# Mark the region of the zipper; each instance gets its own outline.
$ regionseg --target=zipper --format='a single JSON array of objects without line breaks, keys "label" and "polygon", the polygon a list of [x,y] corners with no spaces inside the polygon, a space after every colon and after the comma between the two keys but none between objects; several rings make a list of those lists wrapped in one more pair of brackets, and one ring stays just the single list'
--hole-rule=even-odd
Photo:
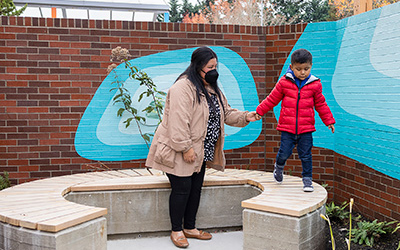
[{"label": "zipper", "polygon": [[[298,132],[298,116],[299,108],[300,94],[301,88],[298,87],[294,79],[295,78],[289,77],[288,77],[292,83],[293,82],[298,88],[298,97],[296,107],[296,127],[295,132],[297,133],[295,133],[297,136]],[[306,82],[302,87],[303,87],[313,82],[318,80],[318,78],[314,80],[310,82],[311,81]]]},{"label": "zipper", "polygon": [[298,118],[299,108],[300,94],[300,90],[302,89],[298,88],[298,97],[296,107],[296,127],[295,132],[297,133],[295,133],[297,136],[298,132]]}]

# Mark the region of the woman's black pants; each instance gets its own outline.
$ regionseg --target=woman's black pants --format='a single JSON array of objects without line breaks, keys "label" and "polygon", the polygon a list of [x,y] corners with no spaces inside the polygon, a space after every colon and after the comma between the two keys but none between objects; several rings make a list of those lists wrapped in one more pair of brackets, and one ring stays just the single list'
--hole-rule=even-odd
[{"label": "woman's black pants", "polygon": [[171,185],[171,192],[169,202],[170,217],[172,226],[172,231],[182,231],[182,221],[183,223],[183,229],[194,229],[195,225],[196,217],[200,201],[201,191],[204,179],[205,171],[205,161],[199,173],[195,173],[191,176],[185,177],[181,177],[170,174],[167,174]]}]

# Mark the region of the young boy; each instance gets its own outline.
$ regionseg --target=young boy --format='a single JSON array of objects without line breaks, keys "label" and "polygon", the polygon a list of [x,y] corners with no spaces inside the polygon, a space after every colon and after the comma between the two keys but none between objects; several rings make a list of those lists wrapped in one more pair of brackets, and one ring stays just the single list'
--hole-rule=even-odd
[{"label": "young boy", "polygon": [[279,150],[276,157],[273,174],[275,181],[280,184],[283,180],[283,172],[286,161],[291,155],[296,144],[297,150],[302,163],[303,191],[311,193],[314,189],[312,185],[312,158],[311,151],[313,144],[312,132],[316,131],[315,127],[314,108],[318,113],[324,124],[334,133],[334,125],[335,121],[322,93],[322,85],[320,79],[310,74],[312,66],[312,55],[307,49],[298,49],[292,53],[291,59],[291,63],[286,73],[278,82],[267,98],[260,103],[256,110],[259,119],[282,100],[280,115],[277,130],[281,131],[281,142]]}]

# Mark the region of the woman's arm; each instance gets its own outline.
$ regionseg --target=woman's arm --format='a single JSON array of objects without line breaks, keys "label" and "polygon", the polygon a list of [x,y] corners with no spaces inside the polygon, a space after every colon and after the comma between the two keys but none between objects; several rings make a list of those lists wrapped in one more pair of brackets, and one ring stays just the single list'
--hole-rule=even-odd
[{"label": "woman's arm", "polygon": [[187,84],[186,80],[179,80],[173,85],[172,85],[168,92],[169,111],[167,128],[168,134],[170,138],[171,144],[171,148],[178,152],[187,152],[192,146],[191,134],[190,129],[190,125],[192,118],[193,96],[189,86]]},{"label": "woman's arm", "polygon": [[253,116],[251,115],[247,115],[250,113],[247,111],[241,111],[237,109],[232,108],[228,103],[226,98],[221,92],[221,95],[222,103],[224,107],[221,111],[225,111],[224,114],[224,123],[231,126],[239,127],[243,127],[249,124],[250,120],[246,118]]}]

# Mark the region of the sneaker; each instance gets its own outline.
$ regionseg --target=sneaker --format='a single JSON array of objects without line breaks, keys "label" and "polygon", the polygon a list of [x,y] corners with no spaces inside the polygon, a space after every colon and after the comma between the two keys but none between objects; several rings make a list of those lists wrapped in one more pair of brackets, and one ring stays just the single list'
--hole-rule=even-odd
[{"label": "sneaker", "polygon": [[313,192],[314,190],[313,186],[312,185],[312,179],[310,178],[303,178],[303,191],[306,192]]},{"label": "sneaker", "polygon": [[278,168],[275,162],[274,167],[273,176],[275,180],[278,184],[281,184],[283,180],[283,170]]}]

